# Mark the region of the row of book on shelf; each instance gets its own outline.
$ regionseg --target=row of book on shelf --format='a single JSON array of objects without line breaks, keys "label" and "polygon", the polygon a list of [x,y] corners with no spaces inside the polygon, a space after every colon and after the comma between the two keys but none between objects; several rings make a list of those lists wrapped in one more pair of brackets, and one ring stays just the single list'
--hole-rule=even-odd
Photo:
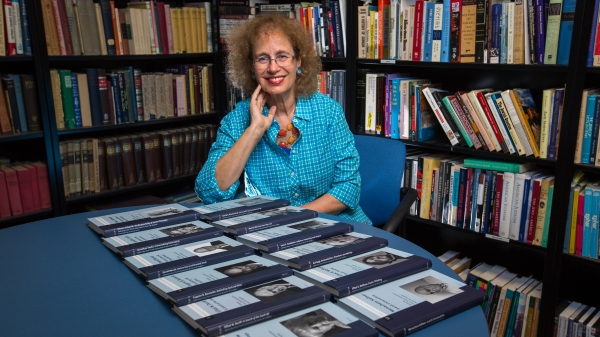
[{"label": "row of book on shelf", "polygon": [[409,61],[479,63],[504,64],[568,64],[576,4],[576,0],[528,1],[515,2],[491,0],[450,0],[436,1],[414,0],[403,1],[393,0],[379,0],[358,6],[358,58],[403,60]]},{"label": "row of book on shelf", "polygon": [[220,42],[225,43],[231,31],[241,22],[249,19],[258,14],[280,14],[299,21],[306,32],[311,36],[314,49],[320,57],[346,57],[346,17],[347,13],[346,0],[325,0],[321,3],[311,2],[303,2],[299,4],[264,4],[260,3],[240,5],[219,5],[219,22]]},{"label": "row of book on shelf", "polygon": [[81,0],[77,2],[62,0],[42,0],[42,10],[46,42],[48,55],[133,55],[156,54],[199,53],[213,52],[211,8],[210,2],[189,3],[182,7],[174,7],[159,1],[139,1],[128,3],[126,8],[116,8],[115,1],[103,0],[96,2],[89,0]]},{"label": "row of book on shelf", "polygon": [[600,309],[575,301],[564,300],[557,305],[554,324],[555,337],[575,337],[579,336],[586,337],[595,337],[600,335]]},{"label": "row of book on shelf", "polygon": [[600,90],[596,88],[585,88],[582,93],[582,98],[580,112],[574,162],[579,164],[588,164],[596,166],[600,166],[600,147],[598,147],[598,137],[600,133]]},{"label": "row of book on shelf", "polygon": [[110,125],[208,113],[215,110],[213,80],[213,64],[193,64],[168,67],[165,72],[143,72],[139,69],[129,66],[111,70],[88,68],[78,72],[65,69],[51,69],[50,72],[57,129]]},{"label": "row of book on shelf", "polygon": [[490,332],[490,336],[497,337],[511,336],[524,337],[533,337],[537,336],[539,321],[539,314],[541,306],[543,281],[536,280],[533,276],[520,276],[499,265],[492,265],[482,262],[470,269],[465,282],[486,295],[486,300],[481,304]]},{"label": "row of book on shelf", "polygon": [[424,141],[430,139],[443,132],[453,146],[461,145],[486,150],[555,160],[557,156],[565,88],[552,88],[543,90],[542,107],[538,109],[529,89],[511,89],[502,91],[489,88],[466,91],[450,91],[441,89],[442,85],[428,79],[423,79],[400,73],[370,73],[366,70],[359,71],[359,82],[364,79],[364,91],[359,84],[359,97],[365,101],[357,104],[364,106],[364,130],[396,139],[406,139],[416,141]]},{"label": "row of book on shelf", "polygon": [[40,162],[12,162],[7,158],[2,157],[0,160],[0,218],[6,218],[31,213],[37,211],[52,208],[51,203],[47,164]]},{"label": "row of book on shelf", "polygon": [[600,203],[600,181],[595,177],[586,177],[582,171],[576,170],[571,185],[569,196],[569,205],[565,230],[563,252],[580,256],[598,259],[600,255],[599,246],[599,233]]},{"label": "row of book on shelf", "polygon": [[0,7],[0,56],[31,55],[32,51],[28,17],[28,12],[24,0],[4,1]]},{"label": "row of book on shelf", "polygon": [[182,176],[194,174],[199,171],[206,160],[209,149],[216,137],[216,125],[199,125],[181,128],[160,130],[100,138],[86,138],[60,141],[59,148],[62,167],[62,174],[65,197],[75,197],[80,195],[93,194],[126,187],[172,179]]},{"label": "row of book on shelf", "polygon": [[[239,336],[264,336],[268,334],[280,336],[316,336],[377,336],[381,332],[387,336],[404,336],[483,303],[484,294],[453,278],[432,270],[432,260],[388,247],[387,239],[356,232],[354,226],[345,222],[321,217],[314,211],[291,206],[289,201],[265,196],[257,196],[221,202],[209,205],[195,204],[171,204],[87,219],[88,226],[102,236],[102,243],[122,258],[125,264],[146,281],[149,288],[173,305],[173,310],[186,322],[206,336],[210,337],[232,332]],[[388,300],[390,296],[397,299],[392,306]]]},{"label": "row of book on shelf", "polygon": [[451,226],[538,246],[546,247],[551,214],[555,176],[543,169],[539,169],[530,163],[523,164],[468,158],[451,154],[434,154],[416,150],[407,153],[403,185],[416,189],[419,197],[411,209],[411,213],[421,218],[440,222]]},{"label": "row of book on shelf", "polygon": [[41,131],[41,118],[38,103],[38,98],[36,84],[33,75],[25,74],[6,74],[1,76],[0,87],[0,135],[9,135],[30,132]]}]

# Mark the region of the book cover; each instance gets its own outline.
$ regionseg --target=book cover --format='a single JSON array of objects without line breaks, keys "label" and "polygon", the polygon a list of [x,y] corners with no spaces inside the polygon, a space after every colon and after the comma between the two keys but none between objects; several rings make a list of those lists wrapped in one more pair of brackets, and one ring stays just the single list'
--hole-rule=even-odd
[{"label": "book cover", "polygon": [[[317,217],[317,212],[310,210],[292,206],[273,208],[257,212],[229,218],[217,221],[213,221],[211,225],[221,228],[226,231],[235,235],[240,235],[279,226],[290,223]],[[244,198],[239,200],[243,201],[249,198]],[[252,202],[257,199],[248,201]]]},{"label": "book cover", "polygon": [[354,228],[352,225],[323,218],[315,218],[308,220],[302,221],[276,227],[238,236],[236,240],[250,246],[265,252],[270,253],[304,244],[325,238],[341,234],[352,232]]},{"label": "book cover", "polygon": [[292,269],[255,255],[234,259],[229,259],[224,262],[201,268],[194,269],[150,280],[147,286],[161,296],[177,306],[181,306],[253,286],[266,282],[293,275]]},{"label": "book cover", "polygon": [[511,121],[515,132],[517,137],[523,148],[525,156],[533,155],[533,151],[526,134],[523,124],[522,124],[516,109],[513,102],[510,94],[510,90],[506,90],[501,93],[503,103],[506,109]]},{"label": "book cover", "polygon": [[[3,90],[4,100],[5,100],[8,117],[9,122],[12,130],[15,134],[22,133],[21,117],[18,106],[17,102],[17,98],[15,86],[13,79],[9,77],[4,77],[1,79]],[[24,120],[23,123],[27,123]]]},{"label": "book cover", "polygon": [[17,172],[15,169],[8,167],[0,167],[0,171],[4,173],[4,177],[6,182],[6,189],[10,202],[10,207],[11,215],[14,216],[20,215],[24,213],[23,207],[21,202],[21,198],[19,185],[19,181],[17,176]]},{"label": "book cover", "polygon": [[450,0],[450,22],[449,26],[450,30],[449,47],[449,62],[461,62],[461,22],[462,0]]},{"label": "book cover", "polygon": [[462,0],[460,24],[460,63],[470,63],[475,62],[476,46],[477,5],[476,0]]},{"label": "book cover", "polygon": [[530,170],[535,167],[535,163],[530,162],[524,163],[515,163],[500,161],[496,161],[484,159],[474,158],[465,158],[464,162],[464,166],[467,167],[498,171],[518,173],[522,173],[526,171]]},{"label": "book cover", "polygon": [[201,214],[201,219],[209,221],[214,221],[236,217],[246,214],[290,205],[289,201],[266,196],[254,196],[256,197],[251,197],[221,202],[213,204],[195,207],[194,210]]},{"label": "book cover", "polygon": [[200,214],[195,210],[176,204],[170,204],[137,210],[107,215],[88,219],[88,226],[98,233],[105,237],[127,234],[144,230],[161,227],[180,222],[198,220]]},{"label": "book cover", "polygon": [[464,283],[432,270],[428,270],[389,283],[381,286],[369,289],[339,300],[339,305],[374,326],[388,336],[404,336],[422,329],[435,323],[481,304],[485,298],[485,294],[468,286]]},{"label": "book cover", "polygon": [[[528,133],[527,129],[530,130],[534,140],[530,139],[530,143],[534,149],[534,155],[539,156],[540,133],[541,127],[541,116],[537,109],[537,107],[528,88],[523,89],[513,89],[520,107],[516,107],[518,112],[522,111],[524,120],[527,124],[526,129],[526,133]],[[524,124],[523,119],[522,122]]]},{"label": "book cover", "polygon": [[387,240],[382,238],[374,237],[364,234],[352,232],[353,233],[343,234],[323,239],[310,243],[268,254],[264,252],[263,257],[273,260],[299,270],[304,270],[356,255],[379,248],[387,246]]},{"label": "book cover", "polygon": [[294,276],[289,276],[264,283],[230,293],[214,297],[179,307],[174,307],[173,310],[181,317],[208,337],[219,336],[237,329],[252,325],[262,321],[278,317],[315,305],[327,302],[330,298],[330,294],[326,291],[317,287],[312,284]]},{"label": "book cover", "polygon": [[562,25],[561,22],[563,0],[550,0],[547,10],[546,25],[546,38],[544,48],[543,64],[557,64],[557,56],[559,39],[560,29]]},{"label": "book cover", "polygon": [[431,268],[431,260],[388,247],[379,249],[303,271],[298,271],[294,274],[330,292],[337,297],[343,297],[422,271]]},{"label": "book cover", "polygon": [[576,5],[576,0],[564,0],[563,2],[562,15],[560,21],[559,35],[558,46],[558,51],[557,55],[556,64],[561,65],[568,65],[570,53],[570,48],[571,44],[574,21]]},{"label": "book cover", "polygon": [[452,145],[458,145],[459,141],[456,135],[450,125],[450,120],[446,118],[442,112],[440,107],[434,97],[432,92],[441,91],[447,94],[447,91],[439,89],[433,88],[428,88],[423,89],[422,91],[436,117],[444,132],[448,138]]}]

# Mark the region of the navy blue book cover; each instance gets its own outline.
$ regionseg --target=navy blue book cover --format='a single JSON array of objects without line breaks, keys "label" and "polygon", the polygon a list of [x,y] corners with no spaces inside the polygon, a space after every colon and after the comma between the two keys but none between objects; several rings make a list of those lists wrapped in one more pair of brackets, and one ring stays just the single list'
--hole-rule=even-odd
[{"label": "navy blue book cover", "polygon": [[293,273],[291,269],[258,256],[249,256],[220,263],[214,265],[174,274],[149,281],[148,287],[176,305],[181,306],[242,289],[280,278],[291,276]]},{"label": "navy blue book cover", "polygon": [[337,303],[344,308],[375,327],[387,336],[400,337],[408,335],[457,314],[479,305],[485,300],[485,294],[459,281],[433,270],[427,270],[410,276],[339,299]]},{"label": "navy blue book cover", "polygon": [[290,205],[290,201],[266,196],[256,196],[237,199],[200,206],[194,208],[197,212],[201,214],[201,219],[208,221],[214,221],[221,220],[261,211]]},{"label": "navy blue book cover", "polygon": [[123,257],[131,256],[155,251],[199,241],[216,237],[223,235],[223,231],[210,225],[200,221],[192,221],[177,224],[124,235],[103,238],[103,244]]},{"label": "navy blue book cover", "polygon": [[224,262],[235,259],[250,256],[254,256],[254,249],[227,237],[220,236],[217,237],[163,249],[126,257],[124,261],[133,270],[149,279],[153,279]]},{"label": "navy blue book cover", "polygon": [[386,239],[375,237],[359,233],[353,232],[323,239],[307,244],[269,254],[265,253],[262,255],[265,257],[299,270],[305,270],[360,254],[387,246],[388,242]]},{"label": "navy blue book cover", "polygon": [[237,237],[236,240],[250,246],[265,252],[270,253],[304,244],[328,237],[350,232],[354,229],[352,225],[323,218],[313,218],[313,219],[296,222],[243,235]]},{"label": "navy blue book cover", "polygon": [[303,271],[294,271],[295,275],[329,291],[336,297],[344,297],[366,289],[370,288],[404,277],[426,270],[432,267],[432,262],[428,259],[388,247],[379,249],[345,259]]},{"label": "navy blue book cover", "polygon": [[223,230],[235,235],[242,235],[263,230],[317,217],[318,213],[312,210],[291,206],[284,206],[286,207],[274,208],[230,218],[212,222],[212,225],[223,229]]},{"label": "navy blue book cover", "polygon": [[175,312],[188,321],[193,321],[192,325],[201,331],[206,336],[211,337],[220,335],[263,321],[282,316],[298,310],[329,301],[330,293],[312,284],[294,276],[284,278],[281,278],[233,292],[179,307],[174,308]]}]

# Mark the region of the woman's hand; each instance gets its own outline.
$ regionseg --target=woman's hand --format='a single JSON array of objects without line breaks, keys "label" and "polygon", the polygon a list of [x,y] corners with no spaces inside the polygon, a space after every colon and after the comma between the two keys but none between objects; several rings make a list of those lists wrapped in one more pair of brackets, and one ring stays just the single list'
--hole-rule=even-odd
[{"label": "woman's hand", "polygon": [[250,107],[251,127],[255,130],[259,132],[261,136],[265,131],[269,129],[272,124],[275,114],[276,106],[271,107],[267,116],[263,116],[262,112],[263,108],[266,103],[269,96],[267,92],[263,91],[260,84],[259,84],[251,96]]}]

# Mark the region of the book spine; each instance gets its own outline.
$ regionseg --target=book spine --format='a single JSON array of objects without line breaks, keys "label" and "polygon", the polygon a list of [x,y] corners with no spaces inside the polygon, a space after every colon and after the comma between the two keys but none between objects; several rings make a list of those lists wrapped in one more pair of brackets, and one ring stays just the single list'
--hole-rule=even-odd
[{"label": "book spine", "polygon": [[71,74],[71,78],[73,97],[73,106],[75,122],[75,127],[79,128],[83,127],[82,120],[81,103],[77,76],[76,72]]},{"label": "book spine", "polygon": [[561,87],[561,89],[556,89],[552,97],[552,115],[551,113],[550,131],[548,143],[548,159],[552,160],[556,160],[558,143],[559,131],[563,106],[564,91]]},{"label": "book spine", "polygon": [[541,188],[541,179],[536,179],[532,181],[533,185],[533,189],[530,206],[529,216],[527,224],[527,244],[532,244],[535,238],[537,215],[539,207],[539,203]]},{"label": "book spine", "polygon": [[483,112],[486,119],[489,124],[492,131],[500,146],[505,153],[509,152],[506,144],[498,126],[495,121],[495,119],[490,109],[482,92],[477,92],[476,96],[478,100]]},{"label": "book spine", "polygon": [[475,62],[476,42],[477,3],[475,0],[462,0],[461,12],[460,27],[460,63],[470,63]]},{"label": "book spine", "polygon": [[461,62],[461,44],[461,12],[462,0],[450,0],[450,34],[449,45],[450,47],[449,62]]},{"label": "book spine", "polygon": [[558,50],[559,34],[561,23],[561,17],[563,0],[551,0],[548,5],[546,23],[546,36],[544,52],[544,64],[557,64],[557,56]]},{"label": "book spine", "polygon": [[458,145],[459,142],[450,126],[448,122],[442,113],[437,103],[429,89],[430,88],[426,88],[422,90],[422,91],[430,105],[437,119],[446,135],[450,141],[452,145]]},{"label": "book spine", "polygon": [[544,64],[545,47],[546,35],[546,29],[547,25],[546,20],[546,15],[545,0],[535,0],[535,23],[536,29],[535,42],[536,52],[535,56],[536,60],[535,64]]}]

